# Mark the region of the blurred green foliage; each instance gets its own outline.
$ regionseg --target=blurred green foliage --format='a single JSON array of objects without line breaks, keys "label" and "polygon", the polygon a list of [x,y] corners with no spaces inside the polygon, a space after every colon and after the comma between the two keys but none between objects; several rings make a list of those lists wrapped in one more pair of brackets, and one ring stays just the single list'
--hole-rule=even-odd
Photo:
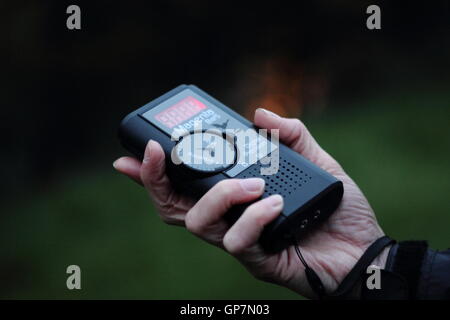
[{"label": "blurred green foliage", "polygon": [[[78,168],[66,173],[59,183],[49,186],[38,186],[36,192],[24,203],[11,203],[0,227],[1,250],[0,255],[0,298],[91,298],[210,299],[233,298],[267,299],[299,299],[298,295],[283,288],[260,282],[250,276],[242,266],[222,251],[200,241],[182,228],[164,225],[153,210],[144,189],[113,171],[111,163],[104,163],[100,167],[87,170]],[[448,122],[450,118],[449,92],[428,94],[408,93],[357,103],[353,106],[330,108],[330,112],[308,117],[304,120],[321,145],[337,159],[360,186],[370,201],[385,232],[397,239],[428,239],[432,247],[442,249],[449,246],[450,203],[447,197],[450,189],[449,151],[450,139]],[[80,265],[82,272],[82,290],[69,291],[66,287],[66,267],[72,264]]]}]

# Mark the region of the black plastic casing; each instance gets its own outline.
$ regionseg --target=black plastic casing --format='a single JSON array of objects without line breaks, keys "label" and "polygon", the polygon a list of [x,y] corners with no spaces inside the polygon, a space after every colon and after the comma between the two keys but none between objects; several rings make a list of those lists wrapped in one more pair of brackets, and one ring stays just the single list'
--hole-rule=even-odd
[{"label": "black plastic casing", "polygon": [[[324,221],[333,213],[338,206],[343,195],[343,183],[288,147],[279,143],[279,171],[273,175],[260,175],[261,164],[258,162],[239,174],[235,178],[261,177],[266,181],[266,189],[262,198],[275,194],[281,194],[284,199],[284,207],[282,212],[276,220],[266,226],[260,239],[261,246],[268,252],[277,252],[287,247],[293,243],[293,235],[299,238]],[[207,176],[194,177],[180,166],[172,163],[170,155],[172,150],[176,143],[163,131],[140,116],[147,111],[157,106],[171,97],[188,88],[201,96],[232,117],[249,127],[259,129],[250,122],[194,85],[181,85],[127,115],[122,121],[119,128],[119,138],[123,147],[142,160],[147,143],[151,139],[160,143],[166,155],[166,162],[167,174],[173,186],[178,191],[197,200],[202,196],[219,181],[230,178],[222,172]],[[243,205],[235,206],[225,216],[230,223],[234,223],[250,203]]]}]

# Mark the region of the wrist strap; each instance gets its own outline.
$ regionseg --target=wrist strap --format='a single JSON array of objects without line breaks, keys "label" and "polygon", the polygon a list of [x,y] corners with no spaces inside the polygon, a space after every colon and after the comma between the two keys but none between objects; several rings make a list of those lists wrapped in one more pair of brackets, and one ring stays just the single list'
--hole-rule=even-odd
[{"label": "wrist strap", "polygon": [[322,282],[315,271],[311,268],[308,265],[301,254],[297,241],[294,237],[294,245],[298,256],[305,268],[305,273],[309,284],[316,295],[321,299],[337,299],[342,298],[352,290],[357,282],[359,281],[362,275],[370,264],[381,252],[388,245],[395,243],[396,241],[387,236],[383,236],[370,245],[355,265],[335,291],[331,294],[327,294]]},{"label": "wrist strap", "polygon": [[362,275],[366,272],[367,268],[371,263],[382,251],[385,247],[392,244],[396,242],[396,241],[387,236],[383,236],[370,245],[352,269],[347,275],[338,287],[330,296],[332,298],[338,298],[342,297],[351,291],[354,287],[356,283],[360,280]]}]

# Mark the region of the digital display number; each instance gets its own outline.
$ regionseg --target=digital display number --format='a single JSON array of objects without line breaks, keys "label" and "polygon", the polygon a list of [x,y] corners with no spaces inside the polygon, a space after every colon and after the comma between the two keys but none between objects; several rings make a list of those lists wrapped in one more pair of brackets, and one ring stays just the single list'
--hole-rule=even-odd
[{"label": "digital display number", "polygon": [[167,127],[172,128],[191,118],[202,110],[208,108],[205,104],[191,96],[188,96],[180,101],[159,113],[154,116],[155,119]]}]

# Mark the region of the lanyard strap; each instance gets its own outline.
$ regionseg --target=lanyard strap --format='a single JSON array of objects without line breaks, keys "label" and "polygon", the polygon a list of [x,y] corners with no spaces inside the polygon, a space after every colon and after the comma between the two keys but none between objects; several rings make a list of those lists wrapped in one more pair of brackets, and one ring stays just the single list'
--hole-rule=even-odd
[{"label": "lanyard strap", "polygon": [[370,264],[382,251],[385,247],[394,243],[396,241],[387,236],[382,236],[370,245],[352,269],[333,293],[327,294],[322,282],[317,274],[306,262],[301,253],[300,249],[296,240],[295,241],[295,248],[298,256],[304,266],[307,279],[310,286],[320,299],[337,299],[342,298],[352,290],[355,285],[359,280]]}]

